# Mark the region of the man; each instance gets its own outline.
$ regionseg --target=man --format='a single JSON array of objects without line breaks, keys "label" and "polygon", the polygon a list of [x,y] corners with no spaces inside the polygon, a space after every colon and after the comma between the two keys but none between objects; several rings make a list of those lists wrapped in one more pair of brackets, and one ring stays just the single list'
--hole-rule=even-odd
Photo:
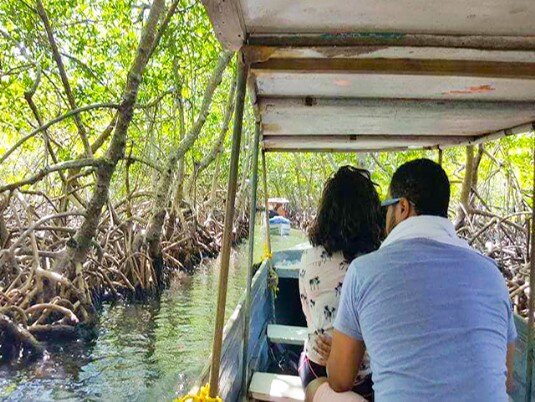
[{"label": "man", "polygon": [[318,381],[307,393],[307,399],[317,401],[358,400],[358,395],[349,393],[366,346],[370,356],[376,402],[427,401],[507,401],[506,382],[511,383],[512,363],[516,334],[508,292],[504,280],[493,261],[472,250],[465,241],[458,238],[452,225],[447,219],[450,191],[449,181],[442,167],[427,159],[418,159],[404,164],[394,173],[389,190],[390,199],[385,202],[387,237],[379,251],[354,259],[344,282],[327,366],[328,382]]}]

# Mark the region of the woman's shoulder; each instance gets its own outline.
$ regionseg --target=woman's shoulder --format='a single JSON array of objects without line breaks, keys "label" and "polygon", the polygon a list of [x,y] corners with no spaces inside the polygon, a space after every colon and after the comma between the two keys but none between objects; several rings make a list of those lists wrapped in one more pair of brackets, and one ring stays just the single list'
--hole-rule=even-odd
[{"label": "woman's shoulder", "polygon": [[317,260],[321,259],[324,255],[328,254],[324,247],[322,246],[314,246],[304,250],[302,256],[301,260],[303,261],[312,260]]},{"label": "woman's shoulder", "polygon": [[326,250],[323,246],[316,246],[311,248],[304,251],[301,258],[301,262],[302,268],[314,267],[318,267],[333,266],[340,267],[344,265],[347,266],[347,263],[344,258],[341,252],[329,253]]}]

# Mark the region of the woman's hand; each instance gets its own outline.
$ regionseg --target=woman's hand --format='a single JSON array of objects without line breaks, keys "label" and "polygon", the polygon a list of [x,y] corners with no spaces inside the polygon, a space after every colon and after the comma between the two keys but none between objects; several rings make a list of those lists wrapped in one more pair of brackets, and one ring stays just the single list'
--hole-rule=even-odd
[{"label": "woman's hand", "polygon": [[321,335],[316,338],[316,342],[313,348],[318,354],[322,360],[318,363],[324,366],[326,366],[331,350],[332,340],[330,336],[326,335]]}]

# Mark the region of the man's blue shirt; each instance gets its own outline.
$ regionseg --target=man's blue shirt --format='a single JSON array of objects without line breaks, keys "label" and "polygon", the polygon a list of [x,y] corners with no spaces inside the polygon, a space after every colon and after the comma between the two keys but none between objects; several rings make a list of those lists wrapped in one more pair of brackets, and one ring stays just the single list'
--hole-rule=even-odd
[{"label": "man's blue shirt", "polygon": [[371,361],[376,401],[507,401],[505,385],[507,344],[514,341],[517,336],[505,281],[494,263],[472,250],[422,238],[398,241],[353,261],[344,281],[340,303],[334,327],[342,333],[365,342]]}]

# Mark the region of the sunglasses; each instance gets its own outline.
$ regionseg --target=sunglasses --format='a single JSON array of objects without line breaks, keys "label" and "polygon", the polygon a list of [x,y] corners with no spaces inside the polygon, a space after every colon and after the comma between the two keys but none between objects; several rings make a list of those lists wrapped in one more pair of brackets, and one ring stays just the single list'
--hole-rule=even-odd
[{"label": "sunglasses", "polygon": [[381,207],[389,207],[389,206],[397,204],[401,199],[402,198],[392,198],[390,199],[385,200],[381,203]]},{"label": "sunglasses", "polygon": [[[397,204],[402,198],[400,196],[399,198],[395,198],[387,199],[382,202],[381,203],[381,207],[389,207],[389,206]],[[409,200],[409,202],[413,207],[417,207],[416,206],[414,202]]]}]

